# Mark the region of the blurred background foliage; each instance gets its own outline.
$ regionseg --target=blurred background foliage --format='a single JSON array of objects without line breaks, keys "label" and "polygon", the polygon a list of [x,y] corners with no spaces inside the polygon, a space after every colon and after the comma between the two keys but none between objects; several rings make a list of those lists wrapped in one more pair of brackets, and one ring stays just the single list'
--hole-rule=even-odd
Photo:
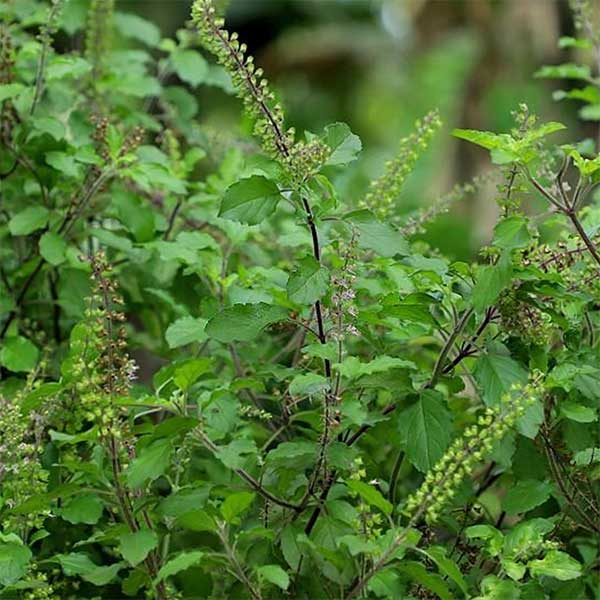
[{"label": "blurred background foliage", "polygon": [[[394,154],[402,137],[410,133],[415,120],[434,108],[439,108],[444,124],[405,187],[398,213],[406,213],[430,203],[456,185],[484,172],[490,167],[486,152],[451,138],[448,132],[455,127],[503,131],[513,127],[511,112],[523,101],[544,119],[556,119],[581,129],[581,137],[594,136],[593,122],[589,131],[577,123],[577,106],[554,103],[550,92],[561,84],[532,78],[539,66],[578,59],[557,48],[558,37],[574,33],[567,0],[222,0],[229,28],[238,31],[283,98],[289,122],[299,130],[319,131],[327,122],[344,121],[362,138],[364,149],[359,168],[345,181],[337,182],[346,203],[353,205],[362,195],[370,178],[378,175],[384,160]],[[498,181],[492,179],[473,195],[460,201],[450,212],[434,221],[423,235],[431,245],[457,259],[467,259],[490,238],[497,208],[493,201]],[[232,140],[219,140],[219,131],[229,131],[238,122],[240,134],[247,132],[250,124],[243,122],[237,101],[217,89],[200,88],[198,92],[199,122],[225,147]],[[118,11],[135,13],[157,24],[163,36],[174,36],[189,17],[191,0],[117,0]]]}]

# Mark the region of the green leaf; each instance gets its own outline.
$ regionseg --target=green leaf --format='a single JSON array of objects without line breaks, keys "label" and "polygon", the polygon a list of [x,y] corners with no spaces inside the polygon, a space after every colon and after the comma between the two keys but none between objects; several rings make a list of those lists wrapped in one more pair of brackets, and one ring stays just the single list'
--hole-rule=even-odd
[{"label": "green leaf", "polygon": [[79,576],[83,579],[97,586],[103,586],[112,581],[125,564],[121,562],[108,566],[98,566],[84,553],[71,553],[69,554],[60,554],[55,557],[61,565],[64,573],[68,576]]},{"label": "green leaf", "polygon": [[142,529],[132,533],[126,533],[119,536],[119,551],[125,560],[133,566],[137,565],[143,561],[153,549],[157,547],[158,543],[158,538],[155,532],[148,529]]},{"label": "green leaf", "polygon": [[29,207],[18,213],[9,221],[9,230],[13,236],[21,236],[28,235],[35,231],[43,228],[47,225],[49,217],[49,210],[42,206]]},{"label": "green leaf", "polygon": [[67,244],[63,238],[57,234],[52,232],[45,232],[40,239],[39,244],[40,255],[49,263],[55,266],[59,265],[64,262],[66,258]]},{"label": "green leaf", "polygon": [[212,371],[213,369],[213,361],[209,358],[200,358],[198,359],[189,359],[175,369],[173,379],[173,381],[178,388],[183,391],[187,391],[201,376]]},{"label": "green leaf", "polygon": [[565,401],[561,403],[560,408],[561,413],[569,419],[579,423],[590,423],[597,420],[597,416],[596,409],[571,401]]},{"label": "green leaf", "polygon": [[591,448],[587,448],[574,454],[572,462],[578,466],[588,466],[600,462],[600,447],[595,447]]},{"label": "green leaf", "polygon": [[323,138],[324,142],[328,145],[332,152],[325,164],[330,166],[345,165],[355,160],[362,149],[362,144],[360,138],[352,133],[348,125],[344,123],[335,123],[326,127]]},{"label": "green leaf", "polygon": [[255,175],[249,178],[240,180],[229,187],[225,192],[220,207],[219,216],[250,225],[256,225],[261,223],[268,217],[276,211],[279,201],[283,198],[276,184],[262,175]]},{"label": "green leaf", "polygon": [[239,521],[238,517],[250,508],[254,501],[256,494],[251,492],[240,492],[229,495],[221,505],[220,510],[227,523],[235,524],[240,522]]},{"label": "green leaf", "polygon": [[156,441],[142,449],[139,454],[130,464],[125,473],[129,485],[134,488],[141,488],[148,480],[152,481],[164,473],[169,466],[172,447],[170,440],[164,438]]},{"label": "green leaf", "polygon": [[572,63],[565,63],[565,64],[549,66],[544,66],[534,73],[534,77],[539,78],[566,79],[591,80],[591,71],[589,66],[585,65],[579,65]]},{"label": "green leaf", "polygon": [[466,129],[455,129],[451,132],[453,136],[470,142],[490,150],[499,149],[509,150],[513,141],[511,136],[507,134],[497,134],[490,132]]},{"label": "green leaf", "polygon": [[549,482],[530,479],[517,482],[508,492],[503,501],[503,507],[508,515],[515,515],[527,512],[544,503],[550,496],[552,488]]},{"label": "green leaf", "polygon": [[374,251],[381,256],[391,258],[398,255],[405,256],[410,255],[410,249],[408,243],[398,230],[394,228],[391,224],[378,221],[370,211],[366,210],[352,212],[345,217],[352,225],[359,235],[359,246]]},{"label": "green leaf", "polygon": [[55,118],[49,117],[37,117],[33,119],[32,118],[33,130],[28,136],[28,140],[44,134],[47,134],[54,138],[54,140],[59,141],[63,140],[66,134],[66,130],[64,124]]},{"label": "green leaf", "polygon": [[267,581],[275,585],[281,589],[285,590],[289,587],[290,581],[289,575],[278,565],[265,565],[258,568],[257,571],[259,578]]},{"label": "green leaf", "polygon": [[533,560],[528,563],[529,570],[534,577],[546,576],[553,577],[562,581],[565,581],[578,578],[582,575],[582,571],[580,563],[566,553],[556,550],[550,550],[542,560]]},{"label": "green leaf", "polygon": [[52,151],[45,154],[46,163],[61,173],[61,175],[68,177],[76,178],[80,176],[80,168],[74,157],[63,152]]},{"label": "green leaf", "polygon": [[10,534],[6,536],[2,536],[2,543],[0,543],[0,586],[8,586],[14,584],[26,574],[28,570],[28,565],[32,555],[31,550],[23,544],[19,537],[14,534]]},{"label": "green leaf", "polygon": [[287,319],[288,311],[282,307],[269,305],[265,303],[255,304],[237,304],[225,309],[209,320],[205,330],[208,336],[224,343],[235,341],[250,341],[257,337],[264,328],[271,324]]},{"label": "green leaf", "polygon": [[202,55],[198,52],[194,50],[177,48],[171,55],[171,60],[175,71],[179,78],[188,83],[193,87],[197,87],[199,84],[204,82],[208,74],[208,64]]},{"label": "green leaf", "polygon": [[34,369],[37,363],[39,355],[39,351],[35,345],[27,339],[21,336],[13,336],[5,339],[0,352],[0,364],[9,370],[15,372],[27,372]]},{"label": "green leaf", "polygon": [[168,561],[159,571],[155,583],[157,583],[165,579],[189,568],[200,562],[204,556],[204,552],[200,551],[193,551],[191,552],[182,552],[174,558]]},{"label": "green leaf", "polygon": [[138,40],[151,47],[155,47],[159,44],[161,37],[160,29],[153,23],[134,14],[118,12],[114,12],[114,25],[121,35],[127,38]]},{"label": "green leaf", "polygon": [[366,363],[361,362],[359,358],[354,356],[349,356],[344,359],[342,363],[337,363],[332,366],[344,377],[351,379],[355,379],[367,375],[384,372],[395,369],[416,369],[416,365],[409,361],[399,358],[382,355]]},{"label": "green leaf", "polygon": [[358,494],[366,503],[379,509],[386,515],[390,515],[393,509],[392,504],[387,500],[383,496],[375,487],[364,482],[356,480],[349,480],[345,483],[350,489]]},{"label": "green leaf", "polygon": [[53,57],[47,69],[46,76],[47,80],[51,81],[69,79],[79,79],[91,71],[92,65],[87,61],[81,57],[74,55],[64,55],[60,54]]},{"label": "green leaf", "polygon": [[526,247],[530,242],[530,237],[527,225],[527,221],[524,217],[514,216],[503,219],[497,224],[494,230],[495,234],[494,239],[494,245],[501,248],[510,250],[512,249]]},{"label": "green leaf", "polygon": [[524,384],[528,377],[527,371],[509,355],[507,350],[500,344],[491,344],[487,351],[478,358],[474,372],[475,377],[482,388],[483,399],[487,406],[494,406],[500,403],[502,396],[508,392],[514,383]]},{"label": "green leaf", "polygon": [[215,454],[217,458],[223,462],[228,468],[235,469],[243,468],[246,459],[243,455],[257,455],[257,449],[256,444],[253,440],[243,439],[236,439],[225,446],[221,446]]},{"label": "green leaf", "polygon": [[204,506],[209,496],[210,490],[210,486],[206,484],[200,487],[181,490],[169,496],[160,502],[158,509],[159,514],[165,517],[176,517]]},{"label": "green leaf", "polygon": [[503,290],[511,283],[513,274],[512,259],[511,261],[510,253],[506,252],[500,258],[496,264],[483,267],[480,271],[475,285],[472,292],[472,300],[473,306],[476,310],[480,311],[492,305],[500,295]]},{"label": "green leaf", "polygon": [[406,456],[415,467],[423,472],[429,471],[442,456],[448,447],[451,438],[452,422],[451,414],[444,404],[441,396],[438,392],[431,390],[425,390],[421,395],[418,401],[401,414],[401,422],[406,438]]},{"label": "green leaf", "polygon": [[92,525],[97,523],[100,519],[104,509],[104,505],[98,496],[91,494],[84,494],[71,499],[65,507],[61,509],[60,514],[63,519],[74,524],[83,523]]},{"label": "green leaf", "polygon": [[316,373],[308,373],[306,374],[296,375],[290,383],[289,390],[290,395],[295,396],[313,395],[319,393],[328,389],[330,384],[326,378]]},{"label": "green leaf", "polygon": [[313,304],[325,295],[329,286],[329,271],[324,267],[311,255],[300,260],[298,266],[289,279],[287,285],[287,293],[290,300],[300,304]]},{"label": "green leaf", "polygon": [[208,320],[190,317],[184,317],[177,320],[168,327],[165,334],[165,338],[170,348],[176,348],[193,343],[200,343],[209,338],[205,331]]}]

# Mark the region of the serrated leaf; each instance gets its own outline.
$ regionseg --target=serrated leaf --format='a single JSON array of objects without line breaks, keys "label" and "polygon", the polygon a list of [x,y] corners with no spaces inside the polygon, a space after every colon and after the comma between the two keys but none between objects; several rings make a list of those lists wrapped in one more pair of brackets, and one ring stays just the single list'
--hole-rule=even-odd
[{"label": "serrated leaf", "polygon": [[488,307],[494,303],[500,295],[503,290],[511,283],[513,274],[513,268],[510,254],[507,252],[503,254],[495,265],[488,265],[480,270],[477,280],[472,292],[472,302],[475,309],[480,311]]},{"label": "serrated leaf", "polygon": [[552,487],[547,481],[530,480],[518,481],[508,492],[503,501],[503,507],[508,515],[515,515],[526,512],[544,503],[550,496]]},{"label": "serrated leaf", "polygon": [[490,346],[488,350],[480,356],[477,361],[474,373],[476,379],[482,388],[484,402],[489,406],[494,406],[500,403],[502,396],[509,391],[512,385],[516,383],[526,383],[528,375],[527,371],[509,355],[507,350],[501,344],[495,344]]},{"label": "serrated leaf", "polygon": [[289,393],[293,396],[313,395],[321,392],[329,388],[329,381],[324,377],[316,373],[308,373],[295,376],[291,382],[289,388]]},{"label": "serrated leaf", "polygon": [[209,320],[205,330],[208,336],[224,343],[235,341],[250,341],[257,337],[264,328],[272,324],[286,319],[288,315],[287,310],[282,307],[270,305],[262,302],[255,304],[237,304],[225,309]]},{"label": "serrated leaf", "polygon": [[444,404],[440,394],[432,390],[426,390],[421,395],[417,402],[403,412],[401,416],[401,426],[405,434],[406,442],[406,454],[411,463],[422,472],[428,472],[442,456],[448,447],[451,438],[452,420],[450,413]]},{"label": "serrated leaf", "polygon": [[324,267],[314,258],[309,256],[304,258],[299,261],[299,265],[289,278],[287,285],[287,293],[290,300],[300,304],[312,304],[324,296],[328,290],[329,282],[329,271]]},{"label": "serrated leaf", "polygon": [[249,178],[240,180],[229,187],[225,192],[218,216],[250,225],[256,225],[261,223],[268,217],[276,211],[279,201],[283,198],[276,184],[262,175],[255,175]]},{"label": "serrated leaf", "polygon": [[335,123],[326,127],[323,139],[332,151],[325,164],[330,166],[345,165],[355,160],[362,149],[362,143],[359,137],[352,133],[348,125],[344,123]]}]

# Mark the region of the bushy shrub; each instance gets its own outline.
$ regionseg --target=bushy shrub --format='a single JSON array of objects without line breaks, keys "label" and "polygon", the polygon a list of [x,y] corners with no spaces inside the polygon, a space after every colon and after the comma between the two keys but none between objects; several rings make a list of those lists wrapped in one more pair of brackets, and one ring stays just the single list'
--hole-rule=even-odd
[{"label": "bushy shrub", "polygon": [[[73,3],[8,0],[0,8],[0,369],[0,511],[0,581],[2,598],[380,598],[578,599],[597,598],[600,527],[600,374],[598,344],[599,211],[593,193],[600,178],[600,159],[592,139],[552,145],[564,125],[540,121],[523,105],[515,113],[515,129],[505,134],[456,129],[454,135],[488,149],[503,178],[499,190],[500,217],[490,244],[473,264],[449,261],[417,238],[421,227],[478,184],[465,184],[422,212],[401,219],[397,210],[404,182],[441,121],[436,111],[426,114],[355,206],[348,204],[337,184],[361,153],[361,140],[342,122],[316,133],[294,131],[263,73],[209,0],[195,0],[190,26],[164,40],[155,26],[136,16],[115,11],[112,0]],[[254,138],[241,139],[235,131],[215,134],[202,128],[195,89],[208,86],[239,96]],[[600,78],[590,67],[570,63],[542,69],[538,75],[581,80],[584,85],[555,95],[585,101],[582,118],[600,120]],[[589,3],[573,2],[579,37],[561,39],[561,47],[600,52]],[[85,51],[57,51],[56,37],[84,39]]]}]

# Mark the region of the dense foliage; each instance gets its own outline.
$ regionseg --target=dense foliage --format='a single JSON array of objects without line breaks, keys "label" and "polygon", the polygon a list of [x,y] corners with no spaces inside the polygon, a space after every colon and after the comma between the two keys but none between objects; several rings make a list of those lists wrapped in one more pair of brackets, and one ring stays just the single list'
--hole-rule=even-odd
[{"label": "dense foliage", "polygon": [[[540,121],[522,105],[508,134],[456,129],[454,135],[488,149],[502,179],[497,191],[501,214],[491,242],[474,264],[449,261],[417,237],[422,227],[477,184],[469,184],[403,220],[396,209],[404,183],[441,121],[436,111],[426,114],[354,206],[341,193],[362,141],[342,122],[302,135],[290,128],[275,93],[237,36],[226,30],[218,2],[195,0],[190,25],[170,40],[137,15],[115,11],[112,0],[81,2],[9,0],[0,6],[0,512],[0,597],[5,598],[368,598],[589,599],[600,598],[600,407],[599,326],[600,212],[593,192],[600,179],[600,159],[593,139],[550,142],[568,135],[560,123]],[[537,75],[583,82],[555,96],[584,101],[581,118],[600,121],[600,74],[588,66],[568,63],[541,69]],[[241,98],[245,133],[205,131],[198,117],[198,98],[206,88]],[[562,38],[561,47],[600,60],[600,40],[592,25],[591,3],[572,2],[579,38]],[[59,51],[70,36],[84,36],[85,52]]]}]

